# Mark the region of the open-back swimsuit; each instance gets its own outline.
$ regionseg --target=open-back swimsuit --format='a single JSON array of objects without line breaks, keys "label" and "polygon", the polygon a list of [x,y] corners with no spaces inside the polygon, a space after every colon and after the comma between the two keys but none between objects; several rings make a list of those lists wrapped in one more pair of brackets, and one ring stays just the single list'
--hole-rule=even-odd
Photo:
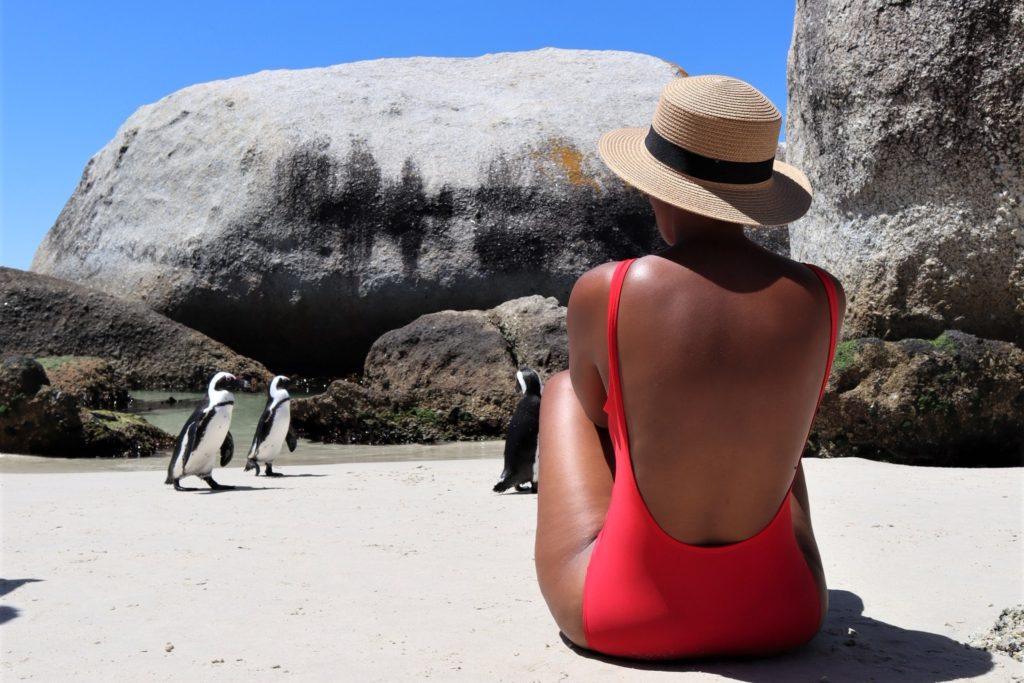
[{"label": "open-back swimsuit", "polygon": [[[609,384],[605,409],[615,456],[616,473],[607,517],[595,545],[586,576],[583,599],[583,626],[589,648],[606,654],[638,658],[674,658],[719,655],[749,655],[775,652],[797,647],[812,638],[820,625],[821,609],[818,587],[794,534],[791,512],[792,483],[772,520],[761,531],[744,541],[718,546],[696,546],[679,541],[662,529],[649,511],[635,482],[620,383],[617,342],[617,317],[622,284],[632,260],[620,262],[613,276],[608,307]],[[832,282],[820,269],[810,266],[825,287],[830,307],[831,331],[826,369],[818,399],[820,405],[831,366],[836,341],[837,321],[836,293]]]}]

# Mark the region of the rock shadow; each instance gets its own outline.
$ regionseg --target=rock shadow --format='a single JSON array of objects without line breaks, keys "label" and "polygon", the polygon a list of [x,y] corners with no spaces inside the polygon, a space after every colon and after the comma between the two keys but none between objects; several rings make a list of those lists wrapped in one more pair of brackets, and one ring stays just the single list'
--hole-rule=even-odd
[{"label": "rock shadow", "polygon": [[827,680],[831,683],[870,681],[877,683],[936,683],[980,676],[994,669],[992,654],[939,634],[902,628],[863,615],[864,603],[857,594],[843,590],[829,590],[830,610],[821,631],[810,643],[791,653],[760,659],[710,659],[679,661],[649,662],[610,657],[579,648],[562,636],[563,642],[580,655],[634,669],[645,670],[712,673],[733,680],[757,683]]}]

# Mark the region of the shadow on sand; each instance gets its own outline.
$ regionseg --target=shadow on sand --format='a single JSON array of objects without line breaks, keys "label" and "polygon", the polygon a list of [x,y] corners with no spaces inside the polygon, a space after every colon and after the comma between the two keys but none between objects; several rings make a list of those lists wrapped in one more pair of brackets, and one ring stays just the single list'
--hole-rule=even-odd
[{"label": "shadow on sand", "polygon": [[177,491],[181,492],[207,494],[229,493],[233,492],[246,491],[280,490],[280,487],[274,487],[270,486],[262,487],[258,487],[239,485],[234,485],[229,488],[214,489],[194,487],[182,487]]},{"label": "shadow on sand", "polygon": [[[16,589],[27,583],[41,582],[41,579],[6,579],[0,578],[0,596],[4,596]],[[0,625],[8,622],[20,616],[20,610],[14,607],[6,605],[0,605]]]},{"label": "shadow on sand", "polygon": [[[301,473],[297,474],[283,473],[276,473],[268,479],[287,478],[314,477],[324,477],[331,476],[328,474],[321,474]],[[264,479],[269,478],[265,476],[265,475],[260,478]]]},{"label": "shadow on sand", "polygon": [[734,680],[756,683],[827,680],[831,683],[870,681],[878,683],[935,683],[979,676],[994,668],[991,654],[938,634],[904,629],[863,615],[863,600],[853,592],[839,590],[829,590],[829,614],[819,634],[806,646],[791,653],[757,660],[727,659],[692,660],[675,662],[647,662],[608,657],[574,646],[562,635],[563,642],[580,655],[634,669],[667,671],[712,673]]}]

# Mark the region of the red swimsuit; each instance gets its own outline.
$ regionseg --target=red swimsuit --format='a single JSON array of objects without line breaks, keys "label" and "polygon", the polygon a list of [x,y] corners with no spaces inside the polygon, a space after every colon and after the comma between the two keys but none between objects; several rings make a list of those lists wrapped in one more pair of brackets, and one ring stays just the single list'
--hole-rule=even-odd
[{"label": "red swimsuit", "polygon": [[[616,461],[616,473],[609,509],[589,563],[583,595],[583,625],[589,648],[606,654],[639,658],[674,658],[715,655],[747,655],[776,652],[800,646],[814,636],[820,623],[821,608],[817,585],[795,538],[790,510],[791,486],[770,523],[754,536],[733,544],[706,547],[686,544],[668,535],[651,515],[640,494],[634,478],[620,384],[616,328],[621,286],[632,260],[622,261],[613,275],[608,310],[609,385],[606,409]],[[823,395],[836,342],[837,308],[834,285],[822,271],[810,266],[826,288],[830,307],[831,333],[828,360],[819,398]]]}]

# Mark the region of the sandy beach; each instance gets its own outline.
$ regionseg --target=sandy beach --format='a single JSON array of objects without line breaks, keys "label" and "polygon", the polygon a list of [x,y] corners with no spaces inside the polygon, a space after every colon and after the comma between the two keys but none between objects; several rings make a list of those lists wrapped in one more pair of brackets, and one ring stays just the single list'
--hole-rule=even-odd
[{"label": "sandy beach", "polygon": [[972,634],[990,628],[1003,608],[1023,601],[1021,520],[1024,473],[1019,469],[936,469],[903,467],[854,459],[805,461],[814,519],[830,585],[831,610],[824,629],[810,645],[793,654],[762,661],[710,661],[642,666],[586,657],[565,646],[552,623],[535,582],[532,556],[535,496],[489,492],[502,466],[498,459],[280,466],[288,477],[256,480],[235,466],[217,473],[219,482],[252,487],[223,493],[175,493],[154,471],[0,475],[2,499],[2,665],[2,680],[200,681],[406,681],[628,681],[683,680],[789,681],[1024,681],[1024,666],[1007,657],[965,647]]}]

